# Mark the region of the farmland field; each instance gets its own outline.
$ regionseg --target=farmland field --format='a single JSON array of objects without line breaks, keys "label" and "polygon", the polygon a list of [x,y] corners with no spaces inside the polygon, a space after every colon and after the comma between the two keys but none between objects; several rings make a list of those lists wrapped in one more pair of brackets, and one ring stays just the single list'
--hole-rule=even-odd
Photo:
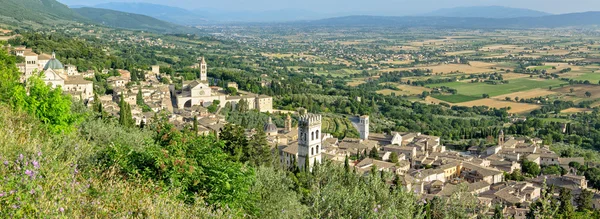
[{"label": "farmland field", "polygon": [[492,99],[481,99],[479,100],[465,102],[455,105],[462,106],[466,106],[470,107],[475,106],[487,106],[491,108],[501,108],[510,107],[511,109],[507,111],[510,113],[522,113],[529,112],[536,109],[540,108],[541,106],[533,104],[520,103],[516,102],[507,101],[503,101]]},{"label": "farmland field", "polygon": [[516,92],[504,95],[496,96],[493,99],[504,100],[508,97],[511,99],[514,99],[518,97],[520,99],[528,99],[538,97],[542,97],[550,95],[556,94],[556,92],[551,91],[546,88],[536,88],[538,89],[534,89],[526,91]]},{"label": "farmland field", "polygon": [[433,95],[432,97],[446,102],[453,103],[458,103],[471,101],[481,99],[481,97],[476,97],[458,94],[454,95]]},{"label": "farmland field", "polygon": [[535,66],[529,67],[530,69],[535,70],[548,70],[553,68],[553,66],[543,65],[545,66]]},{"label": "farmland field", "polygon": [[585,81],[586,80],[590,81],[590,83],[594,84],[598,84],[600,80],[600,72],[596,72],[594,73],[591,72],[587,73],[583,73],[571,78],[571,79],[576,80],[581,80]]},{"label": "farmland field", "polygon": [[359,137],[358,132],[349,119],[345,118],[341,118],[323,117],[322,122],[322,131],[325,133],[329,133],[337,137],[341,136],[344,137],[353,137],[351,138]]},{"label": "farmland field", "polygon": [[498,71],[490,68],[492,67],[496,67],[496,63],[479,62],[475,61],[470,63],[470,65],[464,64],[447,64],[428,66],[423,66],[408,68],[392,68],[379,70],[383,72],[402,71],[407,71],[415,69],[430,69],[434,73],[444,74],[448,74],[452,72],[459,72],[468,74],[483,73],[493,72]]},{"label": "farmland field", "polygon": [[539,88],[557,87],[568,83],[558,80],[537,80],[525,78],[516,79],[510,80],[508,84],[493,85],[485,83],[476,83],[452,82],[426,85],[431,88],[444,86],[452,88],[457,90],[459,94],[475,97],[482,97],[483,94],[487,94],[491,97],[508,94],[516,92],[525,91],[534,89]]},{"label": "farmland field", "polygon": [[421,95],[424,91],[429,92],[432,90],[429,88],[417,86],[412,86],[408,85],[389,82],[387,83],[382,83],[388,85],[393,85],[399,89],[399,90],[384,89],[382,90],[377,91],[377,93],[385,95],[390,95],[394,92],[396,96],[408,95],[406,96],[417,95]]}]

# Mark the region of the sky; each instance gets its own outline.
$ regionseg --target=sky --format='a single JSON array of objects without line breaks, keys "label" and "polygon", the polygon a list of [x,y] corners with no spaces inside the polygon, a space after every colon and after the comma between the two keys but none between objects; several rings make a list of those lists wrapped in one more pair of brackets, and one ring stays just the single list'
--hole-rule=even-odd
[{"label": "sky", "polygon": [[443,8],[470,6],[488,6],[492,5],[532,9],[556,14],[563,13],[590,11],[600,11],[600,0],[57,0],[68,5],[86,5],[90,6],[101,3],[114,2],[142,2],[167,5],[189,9],[213,9],[233,11],[264,11],[288,9],[297,9],[329,14],[354,12],[359,13],[381,13],[381,15],[408,15],[428,12]]}]

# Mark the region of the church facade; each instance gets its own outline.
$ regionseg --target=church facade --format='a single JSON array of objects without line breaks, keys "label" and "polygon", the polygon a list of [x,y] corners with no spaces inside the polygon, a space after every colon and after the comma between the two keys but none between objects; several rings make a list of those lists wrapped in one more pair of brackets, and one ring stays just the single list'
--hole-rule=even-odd
[{"label": "church facade", "polygon": [[202,106],[206,107],[212,105],[213,101],[218,101],[220,106],[223,107],[229,102],[235,108],[243,99],[248,105],[248,109],[253,110],[255,109],[261,112],[271,112],[273,109],[272,105],[273,101],[272,97],[264,95],[260,95],[239,91],[240,95],[234,96],[229,95],[220,87],[213,87],[209,86],[207,74],[207,64],[204,58],[200,58],[197,67],[200,71],[200,79],[193,81],[187,81],[183,83],[183,89],[175,91],[176,106],[181,109],[196,106]]}]

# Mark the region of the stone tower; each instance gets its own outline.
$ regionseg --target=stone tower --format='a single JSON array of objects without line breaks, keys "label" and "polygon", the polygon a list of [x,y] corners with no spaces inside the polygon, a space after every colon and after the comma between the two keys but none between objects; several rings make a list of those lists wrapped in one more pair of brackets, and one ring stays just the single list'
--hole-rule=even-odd
[{"label": "stone tower", "polygon": [[202,58],[199,58],[200,64],[199,62],[200,76],[200,80],[202,81],[206,81],[208,80],[207,75],[207,64],[204,57],[200,57]]},{"label": "stone tower", "polygon": [[498,138],[498,145],[501,146],[504,144],[505,140],[505,138],[503,130],[500,130]]},{"label": "stone tower", "polygon": [[364,115],[360,117],[359,126],[359,131],[361,140],[368,140],[369,136],[369,117],[368,115]]},{"label": "stone tower", "polygon": [[285,132],[287,133],[292,131],[292,122],[291,117],[288,113],[285,121]]},{"label": "stone tower", "polygon": [[311,114],[302,115],[299,119],[298,138],[298,165],[300,169],[304,168],[308,158],[308,166],[311,171],[315,163],[316,162],[321,163],[321,153],[322,147],[321,134],[321,115]]}]

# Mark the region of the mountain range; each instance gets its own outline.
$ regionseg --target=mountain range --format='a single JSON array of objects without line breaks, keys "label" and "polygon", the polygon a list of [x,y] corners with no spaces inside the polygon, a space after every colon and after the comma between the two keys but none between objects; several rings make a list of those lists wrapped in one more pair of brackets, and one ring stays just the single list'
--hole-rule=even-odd
[{"label": "mountain range", "polygon": [[85,7],[77,8],[70,8],[54,0],[3,0],[0,10],[0,23],[16,26],[24,27],[26,23],[36,23],[44,25],[56,25],[59,21],[80,22],[105,25],[110,27],[150,31],[162,33],[193,33],[199,30],[190,26],[241,21],[255,25],[264,25],[264,23],[255,23],[268,21],[281,25],[348,26],[383,26],[406,27],[474,28],[547,28],[592,25],[600,25],[600,12],[590,12],[553,15],[538,11],[494,6],[488,7],[475,7],[444,9],[416,16],[372,16],[368,15],[335,17],[320,19],[326,15],[308,11],[298,10],[285,10],[265,12],[253,12],[235,13],[224,11],[203,9],[191,10],[161,5],[141,3],[108,3],[97,6],[102,8]]},{"label": "mountain range", "polygon": [[481,28],[485,29],[500,28],[551,28],[581,26],[600,25],[600,12],[586,12],[582,13],[575,13],[537,17],[501,18],[483,18],[461,17],[443,17],[405,16],[401,17],[387,16],[351,16],[332,18],[313,21],[301,22],[296,22],[295,24],[326,26],[383,26],[406,27],[426,27],[449,28]]},{"label": "mountain range", "polygon": [[66,22],[78,22],[94,24],[100,24],[111,27],[166,33],[193,33],[197,29],[188,27],[167,22],[148,16],[111,10],[92,8],[81,8],[73,9],[55,0],[2,0],[0,11],[0,23],[21,28],[27,28],[31,26],[50,26],[62,24]]},{"label": "mountain range", "polygon": [[461,7],[440,9],[435,11],[423,14],[421,16],[451,17],[467,17],[490,18],[508,18],[531,17],[539,17],[551,15],[551,14],[545,12],[528,9],[514,8],[499,6],[476,6],[472,7]]},{"label": "mountain range", "polygon": [[[114,2],[95,5],[90,7],[107,9],[132,13],[142,14],[163,20],[184,25],[198,25],[217,22],[284,22],[304,20],[314,20],[359,14],[364,15],[377,15],[382,14],[379,12],[351,12],[331,14],[320,13],[308,10],[294,9],[286,9],[266,11],[232,11],[213,9],[193,9],[189,10],[175,7],[156,4],[144,3]],[[513,8],[498,6],[482,6],[480,7],[467,7],[447,8],[419,15],[427,17],[433,16],[440,17],[465,17],[498,18],[535,17],[550,15],[544,12],[527,9]],[[387,15],[393,15],[395,14],[384,13]]]}]

